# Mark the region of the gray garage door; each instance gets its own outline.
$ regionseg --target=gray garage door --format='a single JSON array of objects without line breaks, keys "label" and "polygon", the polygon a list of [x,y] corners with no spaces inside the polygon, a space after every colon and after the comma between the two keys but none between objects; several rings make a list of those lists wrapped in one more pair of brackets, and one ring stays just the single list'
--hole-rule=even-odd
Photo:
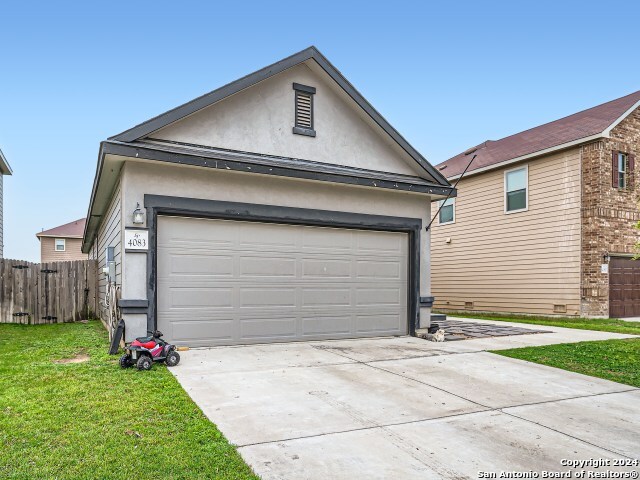
[{"label": "gray garage door", "polygon": [[159,217],[158,229],[158,327],[168,339],[178,344],[194,346],[225,345],[407,334],[407,274],[408,240],[405,233],[380,232],[233,221],[169,217]]}]

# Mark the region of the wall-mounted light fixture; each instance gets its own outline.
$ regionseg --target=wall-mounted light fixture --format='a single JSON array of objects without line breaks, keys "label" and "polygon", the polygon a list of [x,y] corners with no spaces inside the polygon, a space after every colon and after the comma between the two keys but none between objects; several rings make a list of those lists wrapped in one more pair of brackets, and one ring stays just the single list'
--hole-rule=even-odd
[{"label": "wall-mounted light fixture", "polygon": [[133,213],[133,224],[144,224],[144,219],[145,215],[143,210],[140,207],[139,203],[137,203],[137,206]]},{"label": "wall-mounted light fixture", "polygon": [[605,252],[603,255],[603,263],[608,264],[610,260],[610,256],[609,252]]}]

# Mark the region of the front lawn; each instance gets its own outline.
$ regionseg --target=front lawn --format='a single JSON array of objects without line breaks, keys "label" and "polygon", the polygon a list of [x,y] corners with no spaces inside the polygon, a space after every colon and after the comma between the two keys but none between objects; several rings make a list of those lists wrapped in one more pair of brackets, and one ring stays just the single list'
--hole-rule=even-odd
[{"label": "front lawn", "polygon": [[[202,479],[208,478],[235,479],[256,478],[234,448],[191,400],[164,365],[155,364],[150,372],[140,372],[134,369],[122,370],[117,366],[117,357],[107,355],[107,335],[99,322],[34,326],[0,324],[0,478],[19,479],[155,479],[159,478]],[[71,359],[84,360],[79,363],[59,363]]]},{"label": "front lawn", "polygon": [[640,339],[634,338],[632,339],[624,339],[586,342],[533,347],[494,351],[492,353],[529,361],[630,385],[636,387],[640,387]]},{"label": "front lawn", "polygon": [[453,313],[447,313],[447,316],[485,320],[503,321],[530,324],[551,326],[618,333],[640,335],[640,322],[629,322],[617,319],[594,319],[574,317],[555,317],[512,315],[493,314]]}]

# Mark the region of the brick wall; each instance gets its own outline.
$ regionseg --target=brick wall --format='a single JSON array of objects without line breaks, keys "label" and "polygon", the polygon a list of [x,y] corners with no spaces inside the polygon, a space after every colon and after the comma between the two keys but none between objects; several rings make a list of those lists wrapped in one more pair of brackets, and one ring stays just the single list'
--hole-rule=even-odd
[{"label": "brick wall", "polygon": [[[640,187],[640,109],[638,109],[612,130],[610,138],[581,146],[582,168],[582,216],[581,235],[582,239],[581,282],[581,316],[608,316],[609,274],[601,272],[605,252],[612,254],[628,254],[635,253],[634,246],[640,237],[640,231],[633,227],[640,220],[639,197]],[[612,153],[613,149],[635,155],[636,161],[633,190],[622,191],[612,187]]]}]

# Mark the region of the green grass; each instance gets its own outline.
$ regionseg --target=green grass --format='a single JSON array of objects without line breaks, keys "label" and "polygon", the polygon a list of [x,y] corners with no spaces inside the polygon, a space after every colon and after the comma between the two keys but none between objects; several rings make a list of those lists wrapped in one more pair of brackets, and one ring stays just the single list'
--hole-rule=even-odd
[{"label": "green grass", "polygon": [[[118,367],[117,357],[106,354],[108,342],[106,333],[99,322],[35,326],[0,325],[0,479],[112,479],[133,478],[202,479],[206,478],[235,479],[256,478],[234,448],[191,400],[164,365],[155,364],[150,372],[140,372],[134,369],[122,370]],[[55,364],[55,360],[74,357],[79,354],[87,354],[91,359],[85,363]]]},{"label": "green grass", "polygon": [[640,338],[585,342],[570,344],[564,344],[493,351],[492,353],[546,365],[630,385],[636,387],[640,387]]},{"label": "green grass", "polygon": [[452,313],[447,313],[448,316],[489,320],[502,321],[551,326],[609,332],[640,335],[640,322],[629,322],[617,319],[594,319],[575,317],[554,317],[532,316],[492,314]]}]

